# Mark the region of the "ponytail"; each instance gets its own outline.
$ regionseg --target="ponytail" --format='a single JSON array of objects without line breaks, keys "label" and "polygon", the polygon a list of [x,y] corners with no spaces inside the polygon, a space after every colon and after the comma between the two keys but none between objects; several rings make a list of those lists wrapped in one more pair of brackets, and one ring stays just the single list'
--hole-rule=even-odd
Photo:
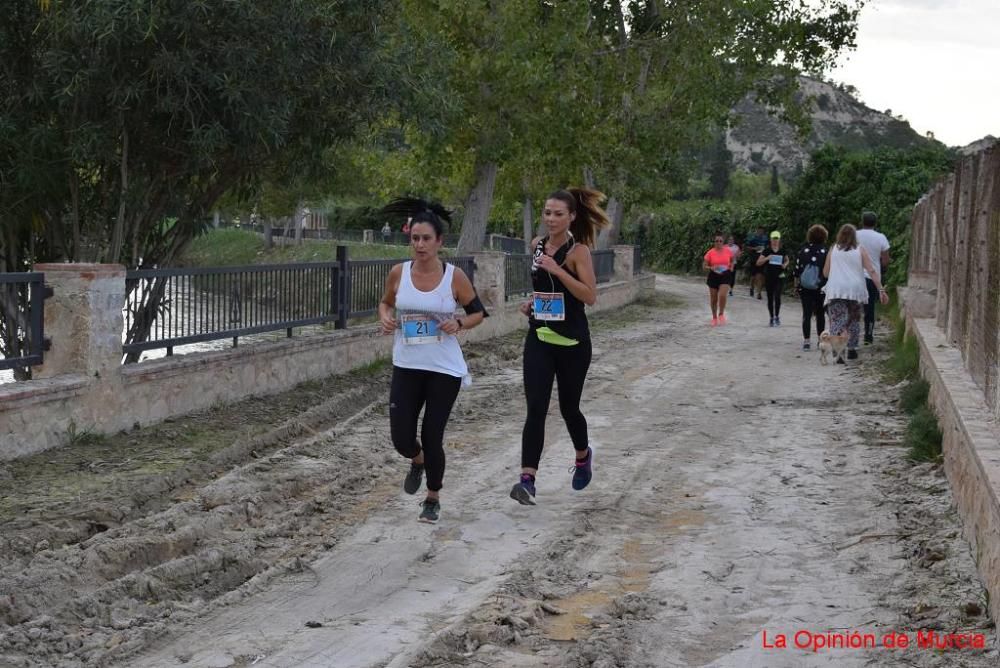
[{"label": "ponytail", "polygon": [[570,231],[576,242],[593,247],[596,241],[599,230],[608,226],[610,222],[606,213],[599,205],[607,198],[604,194],[596,190],[588,188],[573,187],[565,190],[559,190],[549,195],[547,199],[555,199],[566,203],[570,211],[575,214],[575,218],[571,224]]}]

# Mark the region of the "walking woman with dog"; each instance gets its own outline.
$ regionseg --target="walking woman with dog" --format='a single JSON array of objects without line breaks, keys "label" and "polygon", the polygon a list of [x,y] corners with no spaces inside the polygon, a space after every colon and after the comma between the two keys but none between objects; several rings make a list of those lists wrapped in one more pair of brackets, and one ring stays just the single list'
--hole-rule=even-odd
[{"label": "walking woman with dog", "polygon": [[606,213],[599,206],[605,195],[584,187],[553,192],[545,201],[542,217],[546,235],[532,240],[533,258],[531,273],[533,292],[532,300],[521,305],[521,312],[529,318],[529,330],[525,339],[523,358],[523,377],[527,413],[522,435],[521,473],[519,481],[511,488],[510,497],[524,505],[534,505],[536,477],[544,444],[545,424],[554,381],[558,379],[558,398],[560,410],[575,450],[572,483],[573,490],[583,490],[592,479],[594,450],[589,440],[587,422],[579,407],[592,354],[589,325],[584,306],[596,303],[597,289],[591,249],[599,230],[609,224]]},{"label": "walking woman with dog", "polygon": [[712,315],[711,326],[724,325],[726,321],[725,310],[735,268],[735,257],[730,247],[726,245],[725,239],[721,233],[715,233],[713,247],[707,251],[703,258],[703,269],[708,271],[706,283],[709,289],[709,304]]},{"label": "walking woman with dog", "polygon": [[[431,523],[438,521],[446,459],[443,444],[445,427],[461,386],[469,383],[468,369],[457,338],[459,332],[473,328],[481,323],[486,314],[469,278],[462,270],[439,259],[438,253],[443,241],[444,223],[450,221],[450,213],[438,204],[414,198],[398,198],[383,209],[384,214],[409,217],[411,260],[392,267],[386,280],[384,294],[378,308],[382,332],[394,335],[392,376],[389,401],[391,439],[397,451],[412,462],[403,485],[405,493],[416,494],[426,473],[427,492],[418,520]],[[423,420],[418,441],[417,424],[422,409]],[[455,313],[460,303],[466,314],[457,318]]]},{"label": "walking woman with dog", "polygon": [[[860,326],[863,306],[868,302],[868,292],[865,280],[866,270],[871,276],[877,290],[879,300],[883,305],[888,303],[888,296],[878,273],[867,252],[858,242],[856,227],[846,223],[839,229],[835,244],[827,255],[823,272],[828,281],[824,288],[826,306],[830,322],[829,329],[831,335],[841,335],[846,331],[848,335],[847,348],[847,359],[857,359],[857,349],[860,337]],[[844,363],[842,358],[838,358],[838,363]]]},{"label": "walking woman with dog", "polygon": [[762,251],[756,262],[757,266],[764,268],[765,286],[771,327],[780,326],[781,293],[784,287],[783,278],[785,270],[788,266],[790,261],[781,248],[781,233],[776,230],[771,232],[769,246]]},{"label": "walking woman with dog", "polygon": [[802,319],[802,329],[804,340],[801,350],[808,351],[811,347],[811,324],[815,317],[817,338],[825,329],[825,316],[822,289],[826,282],[823,276],[823,268],[826,264],[828,231],[821,225],[812,225],[807,232],[807,244],[797,254],[794,272],[795,288],[801,300],[803,312]]}]

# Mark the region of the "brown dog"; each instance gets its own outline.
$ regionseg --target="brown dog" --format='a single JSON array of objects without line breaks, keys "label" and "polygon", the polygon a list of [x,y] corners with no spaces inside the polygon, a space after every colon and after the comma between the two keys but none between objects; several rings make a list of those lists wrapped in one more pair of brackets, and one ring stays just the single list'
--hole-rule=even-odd
[{"label": "brown dog", "polygon": [[844,333],[837,335],[832,335],[827,329],[820,334],[819,339],[820,360],[823,365],[827,364],[828,355],[831,355],[835,362],[838,358],[843,360],[843,354],[847,344],[848,339],[848,335]]}]

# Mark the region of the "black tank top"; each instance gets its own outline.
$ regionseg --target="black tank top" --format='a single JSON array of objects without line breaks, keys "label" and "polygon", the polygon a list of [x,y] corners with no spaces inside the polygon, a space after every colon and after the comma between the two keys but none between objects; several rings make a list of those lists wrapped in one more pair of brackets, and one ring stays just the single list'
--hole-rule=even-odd
[{"label": "black tank top", "polygon": [[[533,316],[528,320],[532,330],[545,326],[563,336],[580,341],[590,340],[589,325],[583,302],[571,293],[557,277],[540,268],[533,268],[531,273],[533,290],[537,292],[563,292],[565,304],[565,321],[538,321]],[[556,263],[563,265],[569,252],[575,243],[571,238],[567,243],[560,247],[553,256]],[[548,237],[538,240],[532,258],[536,260],[545,253],[545,247]],[[579,279],[575,273],[564,267],[572,277]]]}]

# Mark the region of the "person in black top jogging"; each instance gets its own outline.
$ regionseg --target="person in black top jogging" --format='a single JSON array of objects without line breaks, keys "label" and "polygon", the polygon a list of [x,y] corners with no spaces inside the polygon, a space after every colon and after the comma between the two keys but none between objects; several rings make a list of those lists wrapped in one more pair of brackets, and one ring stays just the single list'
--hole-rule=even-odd
[{"label": "person in black top jogging", "polygon": [[802,321],[802,329],[804,340],[802,350],[811,350],[811,323],[814,316],[816,320],[816,333],[818,337],[825,329],[824,299],[821,289],[826,281],[823,272],[827,253],[826,242],[829,236],[826,228],[821,225],[813,225],[807,232],[807,244],[797,254],[794,272],[795,288],[800,298],[803,310]]},{"label": "person in black top jogging", "polygon": [[770,317],[770,326],[780,326],[781,294],[783,290],[783,274],[789,264],[789,260],[781,246],[781,233],[776,230],[771,232],[769,246],[762,251],[756,262],[757,266],[764,270],[765,286]]},{"label": "person in black top jogging", "polygon": [[554,380],[558,380],[559,407],[576,452],[572,481],[572,489],[583,490],[592,479],[593,447],[588,438],[587,422],[580,409],[580,401],[591,358],[591,341],[585,306],[596,302],[596,278],[590,249],[598,230],[608,225],[607,214],[598,206],[604,194],[589,189],[573,188],[555,192],[547,198],[543,211],[543,221],[547,235],[533,240],[532,286],[534,291],[532,300],[522,305],[521,311],[529,317],[529,328],[524,345],[523,372],[527,413],[522,435],[522,474],[510,493],[511,498],[525,505],[534,505],[536,477],[544,443],[545,424]]}]

